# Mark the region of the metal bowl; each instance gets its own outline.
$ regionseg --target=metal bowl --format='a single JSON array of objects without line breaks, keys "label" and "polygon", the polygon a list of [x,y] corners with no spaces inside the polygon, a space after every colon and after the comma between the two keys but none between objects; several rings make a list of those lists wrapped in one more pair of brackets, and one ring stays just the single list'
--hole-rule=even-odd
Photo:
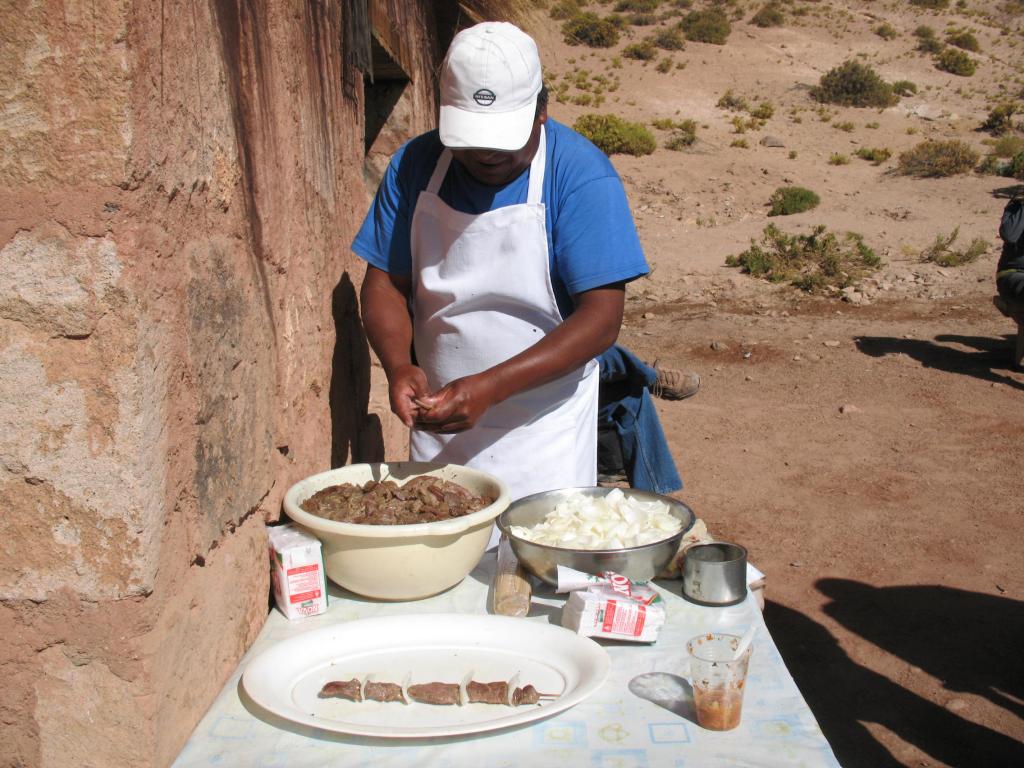
[{"label": "metal bowl", "polygon": [[557,586],[557,566],[561,565],[589,573],[613,571],[635,581],[643,582],[653,579],[668,565],[677,551],[682,537],[694,524],[695,516],[692,510],[681,501],[656,493],[631,489],[619,489],[628,497],[643,501],[660,501],[668,505],[670,513],[679,519],[682,524],[681,530],[670,537],[648,544],[634,547],[606,550],[589,550],[564,548],[532,542],[510,533],[510,526],[534,527],[563,500],[575,495],[602,497],[617,489],[598,487],[582,487],[547,491],[522,498],[514,502],[497,517],[497,526],[507,535],[514,553],[524,568],[548,584]]}]

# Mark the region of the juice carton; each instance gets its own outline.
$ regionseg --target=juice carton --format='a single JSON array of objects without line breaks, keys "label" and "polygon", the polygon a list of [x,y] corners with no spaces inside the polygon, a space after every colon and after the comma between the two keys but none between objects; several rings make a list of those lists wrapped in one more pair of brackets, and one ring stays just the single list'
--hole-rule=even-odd
[{"label": "juice carton", "polygon": [[317,538],[295,526],[289,525],[269,527],[269,550],[273,590],[277,606],[288,619],[293,619],[326,613],[328,603],[321,543]]}]

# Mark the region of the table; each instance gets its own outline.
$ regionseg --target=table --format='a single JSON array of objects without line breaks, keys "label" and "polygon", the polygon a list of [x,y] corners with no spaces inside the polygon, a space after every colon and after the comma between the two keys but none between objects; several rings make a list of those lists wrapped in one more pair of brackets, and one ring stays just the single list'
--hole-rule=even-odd
[{"label": "table", "polygon": [[[404,768],[411,766],[514,768],[528,764],[532,768],[696,768],[706,766],[776,766],[789,768],[839,765],[771,638],[753,596],[737,606],[716,609],[697,606],[680,597],[680,582],[667,581],[656,584],[667,604],[667,621],[656,644],[603,642],[612,662],[609,677],[597,692],[578,705],[552,717],[518,728],[440,740],[392,740],[345,736],[295,725],[262,712],[247,701],[239,679],[248,662],[273,644],[302,632],[338,622],[398,614],[486,613],[495,558],[490,552],[464,582],[440,595],[416,602],[386,603],[367,601],[332,586],[328,613],[291,622],[275,609],[255,642],[191,736],[174,764],[175,768],[206,766],[258,768],[318,768],[325,766],[373,766],[377,768]],[[687,639],[708,629],[741,632],[754,621],[760,628],[751,660],[742,721],[737,729],[727,732],[709,732],[696,725],[689,686],[677,676]],[[559,622],[562,599],[545,586],[537,590],[528,621]]]}]

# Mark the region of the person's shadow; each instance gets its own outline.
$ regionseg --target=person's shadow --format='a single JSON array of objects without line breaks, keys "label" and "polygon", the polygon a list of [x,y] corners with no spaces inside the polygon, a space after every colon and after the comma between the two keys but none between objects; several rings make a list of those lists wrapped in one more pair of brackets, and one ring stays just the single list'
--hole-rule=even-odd
[{"label": "person's shadow", "polygon": [[[999,766],[1024,765],[1024,746],[1019,741],[963,717],[914,693],[891,679],[854,661],[825,627],[798,612],[769,601],[764,616],[792,674],[843,768],[902,765],[872,734],[865,724],[876,723],[936,760],[952,766]],[[824,610],[851,631],[945,682],[950,690],[977,693],[1014,712],[1019,712],[1020,687],[1024,681],[1020,658],[1023,614],[1021,602],[941,587],[906,587],[878,588],[852,581],[826,578],[817,585],[832,600]]]},{"label": "person's shadow", "polygon": [[[997,372],[1010,370],[1012,362],[1011,357],[1015,336],[1007,335],[1001,340],[997,338],[943,334],[935,337],[934,341],[888,337],[861,336],[855,339],[856,347],[863,353],[873,357],[881,357],[892,354],[904,354],[918,361],[926,368],[932,368],[1006,385],[1019,390],[1024,390],[1024,385],[1013,377]],[[962,350],[948,344],[956,344],[973,348],[973,350]]]}]

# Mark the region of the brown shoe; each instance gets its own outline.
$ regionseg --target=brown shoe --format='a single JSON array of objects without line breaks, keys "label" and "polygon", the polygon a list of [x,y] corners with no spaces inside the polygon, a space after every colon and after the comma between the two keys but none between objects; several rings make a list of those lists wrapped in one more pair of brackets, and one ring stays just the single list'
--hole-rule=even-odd
[{"label": "brown shoe", "polygon": [[650,389],[654,396],[666,400],[680,400],[688,398],[696,394],[700,386],[700,376],[694,372],[688,372],[676,369],[660,367],[658,361],[654,361],[654,367],[657,373],[657,379]]}]

